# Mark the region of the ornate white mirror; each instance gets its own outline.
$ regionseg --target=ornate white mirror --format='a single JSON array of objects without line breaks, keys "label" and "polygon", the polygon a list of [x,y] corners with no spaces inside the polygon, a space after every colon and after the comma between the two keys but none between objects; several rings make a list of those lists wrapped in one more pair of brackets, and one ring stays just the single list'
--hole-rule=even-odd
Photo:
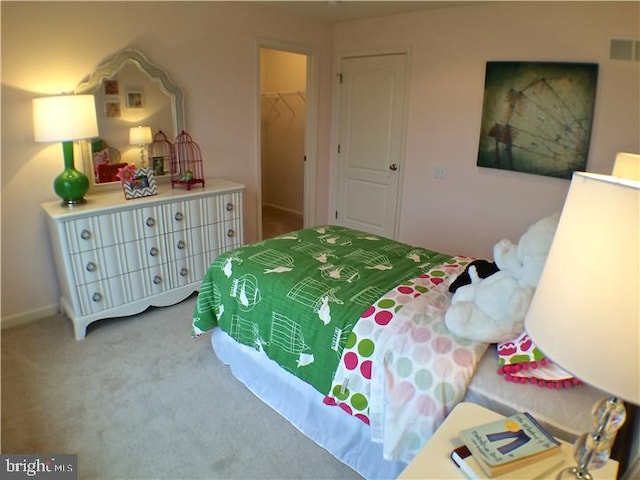
[{"label": "ornate white mirror", "polygon": [[[90,178],[91,188],[119,188],[119,182],[114,178],[117,167],[123,163],[154,168],[157,181],[168,181],[168,165],[148,157],[148,143],[161,137],[157,132],[162,132],[168,141],[173,142],[178,134],[184,129],[184,102],[182,90],[173,83],[165,71],[150,63],[142,53],[134,49],[123,49],[99,65],[94,72],[81,81],[76,88],[75,93],[92,93],[95,97],[98,122],[99,138],[81,142],[84,172]],[[141,130],[147,131],[147,135],[139,135]],[[137,127],[150,127],[147,129],[137,129]]]}]

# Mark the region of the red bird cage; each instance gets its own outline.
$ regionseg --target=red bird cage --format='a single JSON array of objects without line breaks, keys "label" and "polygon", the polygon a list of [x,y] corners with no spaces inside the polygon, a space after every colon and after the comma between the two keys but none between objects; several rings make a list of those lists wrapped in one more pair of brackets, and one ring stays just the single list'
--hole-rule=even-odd
[{"label": "red bird cage", "polygon": [[160,130],[153,136],[153,141],[148,147],[148,156],[151,167],[156,177],[164,175],[168,173],[168,169],[172,163],[174,154],[173,144],[169,142],[164,132]]},{"label": "red bird cage", "polygon": [[183,130],[177,137],[173,147],[174,154],[171,163],[171,179],[172,189],[176,185],[183,186],[189,191],[193,185],[201,184],[204,188],[203,162],[200,147],[194,142],[189,134]]}]

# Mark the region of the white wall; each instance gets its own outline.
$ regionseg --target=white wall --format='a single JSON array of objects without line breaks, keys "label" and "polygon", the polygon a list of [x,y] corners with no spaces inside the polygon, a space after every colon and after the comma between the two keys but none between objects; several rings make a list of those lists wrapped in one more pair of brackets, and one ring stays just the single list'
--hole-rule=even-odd
[{"label": "white wall", "polygon": [[[478,5],[409,14],[337,25],[335,32],[335,50],[340,54],[409,47],[411,58],[410,90],[401,220],[399,234],[400,240],[445,252],[492,258],[492,247],[502,236],[516,241],[529,224],[561,208],[570,181],[521,173],[476,167],[486,62],[491,60],[591,62],[600,64],[594,120],[587,170],[610,174],[616,151],[640,151],[640,64],[609,59],[609,41],[612,36],[640,38],[640,4],[636,2],[497,2],[493,5]],[[433,168],[438,165],[447,167],[446,180],[434,179]]]},{"label": "white wall", "polygon": [[[317,162],[321,178],[328,178],[329,140],[332,29],[329,25],[273,13],[271,9],[237,2],[1,2],[2,120],[2,324],[48,313],[57,306],[59,292],[45,220],[39,203],[57,199],[52,188],[52,180],[63,168],[61,146],[33,143],[31,99],[36,96],[70,91],[105,58],[122,48],[131,47],[141,50],[151,62],[164,68],[185,93],[186,128],[203,152],[205,175],[226,177],[245,183],[245,239],[256,240],[257,210],[257,140],[259,39],[281,42],[317,50],[319,58],[319,109]],[[328,192],[318,191],[318,219],[326,218]]]},{"label": "white wall", "polygon": [[[1,2],[2,120],[2,322],[38,315],[55,308],[59,293],[41,202],[55,199],[50,182],[62,169],[61,148],[32,142],[31,97],[70,90],[102,60],[120,48],[133,47],[142,50],[151,61],[165,68],[186,93],[186,128],[202,148],[207,174],[231,178],[248,184],[245,199],[245,231],[248,242],[256,238],[257,186],[258,38],[317,49],[319,61],[318,187],[316,216],[319,224],[328,220],[332,144],[330,140],[334,53],[409,47],[412,56],[400,240],[447,252],[489,256],[494,243],[503,235],[516,240],[529,223],[561,206],[569,183],[565,180],[475,167],[486,60],[544,60],[597,62],[600,66],[594,125],[588,166],[590,171],[609,172],[617,150],[640,151],[639,63],[608,60],[609,37],[640,37],[639,3],[550,2],[482,4],[340,24],[333,29],[323,24],[274,13],[260,6],[239,2],[40,2]],[[446,165],[449,174],[445,181],[433,179],[433,165]]]}]

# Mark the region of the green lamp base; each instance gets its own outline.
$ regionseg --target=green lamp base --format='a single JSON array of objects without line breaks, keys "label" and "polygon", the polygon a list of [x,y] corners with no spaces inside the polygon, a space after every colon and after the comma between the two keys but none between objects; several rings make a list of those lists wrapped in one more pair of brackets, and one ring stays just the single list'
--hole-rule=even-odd
[{"label": "green lamp base", "polygon": [[89,181],[88,177],[74,168],[73,161],[73,142],[63,142],[63,149],[65,160],[65,170],[59,175],[55,179],[53,184],[55,193],[62,199],[62,206],[72,207],[86,202],[84,196],[87,192],[89,188]]},{"label": "green lamp base", "polygon": [[66,169],[54,179],[54,191],[62,200],[62,206],[72,207],[86,202],[84,196],[89,188],[89,180],[84,174],[74,169]]}]

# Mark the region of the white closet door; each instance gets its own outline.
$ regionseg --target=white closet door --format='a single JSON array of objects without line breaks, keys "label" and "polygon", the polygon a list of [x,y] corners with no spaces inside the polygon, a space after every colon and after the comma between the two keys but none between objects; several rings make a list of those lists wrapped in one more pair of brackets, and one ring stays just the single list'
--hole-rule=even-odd
[{"label": "white closet door", "polygon": [[395,237],[399,196],[400,173],[403,161],[403,154],[406,59],[406,54],[396,54],[365,57],[343,58],[341,73],[338,173],[338,192],[336,222],[341,225],[392,238]]}]

